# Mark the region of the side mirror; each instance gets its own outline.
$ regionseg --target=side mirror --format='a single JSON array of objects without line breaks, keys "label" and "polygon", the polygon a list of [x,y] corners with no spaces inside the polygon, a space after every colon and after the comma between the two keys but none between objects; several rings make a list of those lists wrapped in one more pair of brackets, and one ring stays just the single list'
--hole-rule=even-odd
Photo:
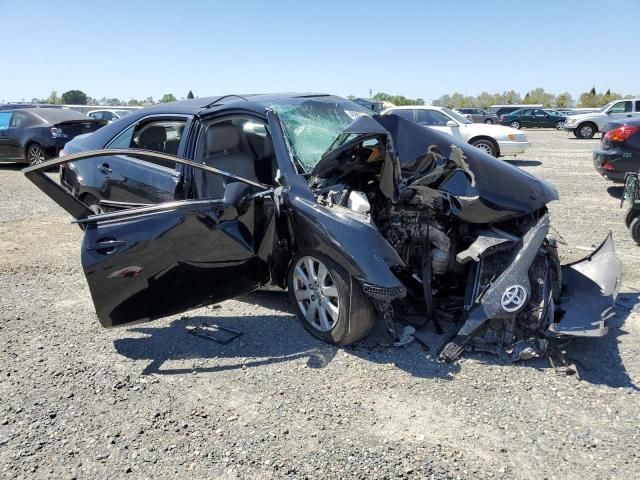
[{"label": "side mirror", "polygon": [[242,182],[233,182],[226,185],[223,198],[224,217],[231,218],[235,218],[241,213],[242,209],[241,207],[243,202],[250,190],[250,187],[246,184]]},{"label": "side mirror", "polygon": [[455,121],[451,120],[449,120],[446,124],[447,128],[448,127],[454,128],[459,126]]}]

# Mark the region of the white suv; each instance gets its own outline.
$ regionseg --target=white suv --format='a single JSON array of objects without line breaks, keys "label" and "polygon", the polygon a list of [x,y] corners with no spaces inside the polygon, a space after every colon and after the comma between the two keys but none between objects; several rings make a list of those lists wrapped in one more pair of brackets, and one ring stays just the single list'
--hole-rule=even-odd
[{"label": "white suv", "polygon": [[597,112],[568,116],[564,128],[569,131],[573,132],[577,138],[588,139],[592,138],[596,132],[602,131],[605,124],[612,120],[625,120],[629,118],[640,117],[640,98],[638,99],[628,99],[612,101],[603,107]]},{"label": "white suv", "polygon": [[510,127],[472,122],[462,115],[445,107],[421,106],[402,106],[390,108],[381,113],[384,115],[392,113],[430,128],[453,135],[495,157],[510,155],[517,155],[525,152],[531,145],[526,135],[520,131]]}]

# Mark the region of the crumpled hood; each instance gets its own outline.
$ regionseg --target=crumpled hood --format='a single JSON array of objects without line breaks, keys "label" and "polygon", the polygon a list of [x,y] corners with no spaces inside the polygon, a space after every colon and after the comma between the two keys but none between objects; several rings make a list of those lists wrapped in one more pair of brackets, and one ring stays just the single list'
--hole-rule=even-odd
[{"label": "crumpled hood", "polygon": [[[462,151],[464,168],[457,168],[451,161],[451,167],[443,171],[442,176],[428,186],[455,197],[455,214],[463,221],[474,223],[486,223],[502,221],[536,212],[550,202],[558,199],[558,192],[552,184],[506,162],[499,160],[476,148],[452,136],[390,114],[374,116],[375,124],[370,119],[354,121],[360,128],[347,127],[346,132],[366,134],[361,127],[368,125],[367,132],[373,135],[387,135],[386,143],[393,149],[393,178],[401,183],[419,172],[427,172],[430,166],[429,152],[437,152],[438,156],[449,160],[454,153]],[[314,174],[322,178],[330,178],[336,170],[340,170],[340,162],[344,162],[344,157],[329,152],[320,162]],[[396,195],[386,195],[394,201]],[[385,165],[384,170],[390,172],[390,167]],[[401,175],[394,174],[399,171]]]},{"label": "crumpled hood", "polygon": [[552,184],[506,162],[499,160],[484,152],[452,136],[417,124],[394,115],[387,115],[374,117],[391,135],[404,177],[412,173],[412,168],[435,145],[442,157],[451,158],[453,145],[464,152],[465,162],[474,177],[473,181],[468,175],[462,175],[452,172],[437,188],[450,194],[459,199],[462,207],[456,214],[463,220],[473,223],[485,223],[505,220],[535,212],[550,202],[559,199],[557,191]]}]

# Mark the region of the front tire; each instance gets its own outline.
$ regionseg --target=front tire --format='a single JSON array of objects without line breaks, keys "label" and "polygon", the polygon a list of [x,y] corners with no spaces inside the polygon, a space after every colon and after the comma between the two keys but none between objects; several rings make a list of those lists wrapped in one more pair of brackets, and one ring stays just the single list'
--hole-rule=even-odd
[{"label": "front tire", "polygon": [[625,216],[625,224],[627,228],[630,228],[631,224],[635,218],[639,217],[640,215],[640,210],[631,208],[629,208]]},{"label": "front tire", "polygon": [[365,337],[374,325],[376,314],[372,302],[355,279],[343,268],[335,262],[321,253],[320,252],[301,252],[293,259],[288,277],[288,289],[299,319],[307,330],[314,336],[326,342],[338,345],[349,345]]},{"label": "front tire", "polygon": [[491,125],[492,124],[495,122],[491,119],[486,119],[484,123],[487,124]]},{"label": "front tire", "polygon": [[482,138],[484,139],[478,139],[471,142],[469,144],[495,157],[497,157],[497,148],[495,144],[490,140]]},{"label": "front tire", "polygon": [[521,126],[520,122],[516,121],[513,121],[509,123],[509,125],[511,128],[520,129],[521,127]]},{"label": "front tire", "polygon": [[597,131],[597,126],[591,122],[586,122],[576,127],[577,137],[583,139],[590,139],[594,136]]},{"label": "front tire", "polygon": [[630,227],[631,235],[634,241],[639,245],[640,245],[640,218],[636,218],[631,222]]},{"label": "front tire", "polygon": [[30,166],[38,165],[45,162],[47,158],[46,159],[46,154],[44,148],[39,144],[34,142],[29,145],[27,149],[26,156],[28,162]]}]

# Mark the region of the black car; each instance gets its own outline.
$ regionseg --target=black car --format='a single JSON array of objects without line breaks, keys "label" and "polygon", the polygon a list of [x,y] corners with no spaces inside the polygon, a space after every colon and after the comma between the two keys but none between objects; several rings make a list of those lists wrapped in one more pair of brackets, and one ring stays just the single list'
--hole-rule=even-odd
[{"label": "black car", "polygon": [[5,111],[10,110],[32,108],[54,108],[61,109],[64,107],[61,105],[48,104],[34,103],[10,103],[8,104],[4,104],[0,105],[0,111]]},{"label": "black car", "polygon": [[17,109],[6,111],[0,111],[0,162],[17,162],[28,163],[32,165],[41,163],[52,157],[57,157],[60,151],[68,141],[81,134],[94,132],[107,122],[92,119],[76,111],[63,109]]},{"label": "black car", "polygon": [[626,172],[640,173],[640,119],[631,119],[626,121],[612,122],[605,123],[599,148],[594,149],[593,156],[594,167],[602,176],[616,183],[624,183]]},{"label": "black car", "polygon": [[106,327],[151,320],[234,297],[268,283],[287,289],[304,328],[323,340],[344,346],[365,337],[379,316],[397,345],[411,341],[413,329],[431,321],[438,330],[443,319],[460,319],[463,327],[440,354],[444,360],[455,360],[466,348],[497,352],[507,349],[515,360],[543,354],[552,339],[606,335],[622,272],[610,237],[584,261],[561,267],[555,242],[547,237],[551,225],[546,204],[559,198],[554,186],[455,138],[394,115],[379,116],[354,103],[332,95],[285,95],[225,96],[166,104],[136,111],[97,132],[70,143],[67,155],[52,163],[65,166],[62,186],[43,174],[44,166],[27,167],[25,175],[73,216],[85,231],[81,259],[99,320]]},{"label": "black car", "polygon": [[500,124],[519,129],[524,127],[529,128],[555,128],[563,131],[566,119],[567,118],[554,111],[537,108],[521,108],[510,113],[504,114],[500,116]]}]

